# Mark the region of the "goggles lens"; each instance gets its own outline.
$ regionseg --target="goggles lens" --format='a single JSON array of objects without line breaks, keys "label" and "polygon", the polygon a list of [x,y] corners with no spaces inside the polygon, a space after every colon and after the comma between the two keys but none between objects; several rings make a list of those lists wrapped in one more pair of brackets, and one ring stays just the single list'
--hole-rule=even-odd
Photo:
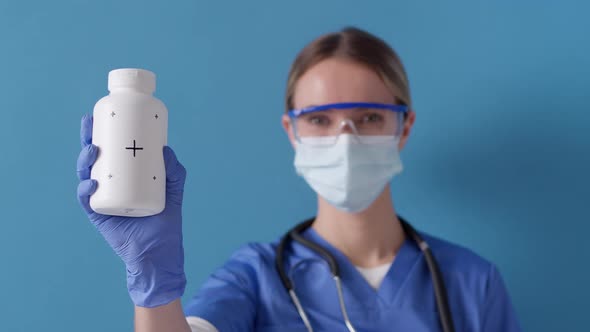
[{"label": "goggles lens", "polygon": [[305,138],[312,137],[326,137],[322,140],[327,142],[329,137],[334,137],[334,142],[336,141],[339,134],[348,132],[355,135],[359,141],[363,141],[365,137],[384,136],[393,136],[400,137],[403,126],[404,114],[407,110],[406,105],[363,103],[342,103],[317,106],[296,110],[289,111],[296,138],[301,142],[305,142]]}]

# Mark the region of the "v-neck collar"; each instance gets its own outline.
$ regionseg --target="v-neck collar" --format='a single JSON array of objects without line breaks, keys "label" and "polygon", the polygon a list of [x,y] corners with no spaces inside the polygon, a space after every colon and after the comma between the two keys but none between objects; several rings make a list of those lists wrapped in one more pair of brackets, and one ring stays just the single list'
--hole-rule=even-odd
[{"label": "v-neck collar", "polygon": [[355,300],[347,300],[347,307],[373,307],[377,305],[377,301],[388,306],[394,303],[410,271],[422,254],[413,241],[407,236],[399,249],[393,262],[386,274],[379,288],[374,289],[343,253],[328,242],[311,227],[302,232],[303,237],[320,245],[333,255],[339,267],[343,290],[346,296],[352,296]]}]

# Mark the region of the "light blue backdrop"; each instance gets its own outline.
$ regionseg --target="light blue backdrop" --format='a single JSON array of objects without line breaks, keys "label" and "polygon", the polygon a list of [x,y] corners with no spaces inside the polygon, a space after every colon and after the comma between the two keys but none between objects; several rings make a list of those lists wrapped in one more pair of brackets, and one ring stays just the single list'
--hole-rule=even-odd
[{"label": "light blue backdrop", "polygon": [[170,108],[169,141],[188,171],[185,195],[184,222],[187,273],[189,278],[185,300],[196,291],[202,281],[240,245],[248,241],[272,241],[294,223],[314,213],[315,196],[293,172],[291,148],[280,126],[287,69],[299,49],[317,35],[353,24],[379,35],[396,48],[407,66],[417,113],[416,127],[402,156],[407,170],[394,181],[394,201],[399,211],[421,229],[471,248],[498,265],[506,281],[524,328],[529,331],[583,331],[590,323],[588,312],[590,255],[586,242],[589,229],[590,112],[588,99],[590,84],[590,5],[581,1],[518,1],[341,1],[1,1],[0,6],[0,137],[2,144],[0,202],[0,331],[131,331],[133,309],[126,292],[124,266],[87,220],[77,202],[75,165],[79,150],[79,121],[106,92],[106,72],[117,67],[142,67],[158,74],[157,96]]}]

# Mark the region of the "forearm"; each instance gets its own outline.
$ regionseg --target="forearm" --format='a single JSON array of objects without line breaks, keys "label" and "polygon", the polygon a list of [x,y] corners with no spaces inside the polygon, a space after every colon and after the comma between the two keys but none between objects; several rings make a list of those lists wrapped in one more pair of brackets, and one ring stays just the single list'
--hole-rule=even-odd
[{"label": "forearm", "polygon": [[181,304],[180,299],[178,299],[168,304],[152,308],[135,306],[135,332],[191,332],[191,330],[184,315]]}]

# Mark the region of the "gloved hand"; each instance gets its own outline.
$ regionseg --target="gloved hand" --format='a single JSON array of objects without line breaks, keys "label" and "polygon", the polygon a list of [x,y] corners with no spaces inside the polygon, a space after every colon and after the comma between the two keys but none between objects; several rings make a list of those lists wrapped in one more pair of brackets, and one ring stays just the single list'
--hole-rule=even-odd
[{"label": "gloved hand", "polygon": [[77,173],[80,180],[77,191],[78,199],[89,219],[125,264],[127,272],[127,286],[131,299],[137,306],[152,307],[167,304],[183,295],[186,283],[184,271],[184,254],[182,242],[182,215],[181,211],[186,171],[183,165],[178,161],[174,152],[169,146],[164,146],[163,150],[166,173],[166,207],[160,214],[144,217],[127,217],[98,214],[92,210],[89,204],[90,195],[94,193],[98,185],[96,180],[90,179],[90,171],[97,157],[98,147],[92,144],[92,129],[93,117],[87,114],[82,117],[81,128],[81,140],[82,148],[77,161]]}]

